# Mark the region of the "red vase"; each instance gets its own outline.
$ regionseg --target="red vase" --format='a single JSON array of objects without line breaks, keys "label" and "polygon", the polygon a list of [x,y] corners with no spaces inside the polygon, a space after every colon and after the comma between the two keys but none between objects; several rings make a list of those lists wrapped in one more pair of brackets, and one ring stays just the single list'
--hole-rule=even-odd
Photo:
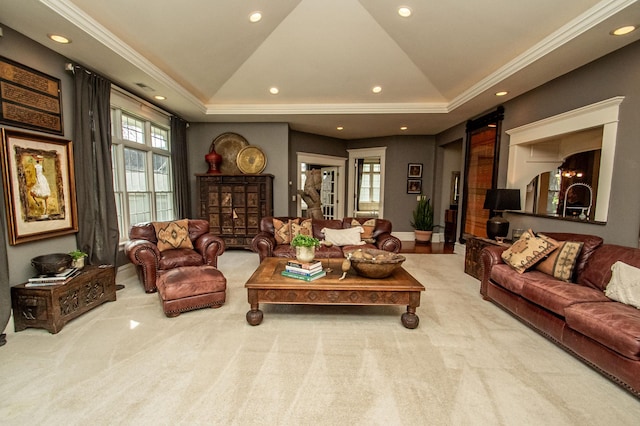
[{"label": "red vase", "polygon": [[209,174],[220,174],[219,166],[222,160],[222,156],[216,153],[214,149],[205,155],[205,161],[209,164],[209,168],[207,172]]}]

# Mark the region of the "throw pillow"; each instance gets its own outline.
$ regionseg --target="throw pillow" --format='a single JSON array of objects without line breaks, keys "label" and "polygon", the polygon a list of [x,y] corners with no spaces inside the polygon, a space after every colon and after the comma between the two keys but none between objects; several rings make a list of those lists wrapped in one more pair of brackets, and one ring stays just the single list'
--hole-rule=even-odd
[{"label": "throw pillow", "polygon": [[375,227],[376,223],[376,219],[369,219],[361,224],[357,219],[352,219],[351,226],[353,227],[360,226],[363,228],[363,232],[361,235],[361,239],[367,243],[374,243],[375,239],[373,238],[373,234]]},{"label": "throw pillow", "polygon": [[291,239],[295,238],[299,234],[309,236],[313,236],[312,225],[312,219],[306,219],[299,223],[295,222],[291,223]]},{"label": "throw pillow", "polygon": [[289,244],[293,238],[291,224],[294,223],[298,224],[300,219],[290,219],[286,221],[286,222],[275,218],[273,219],[274,231],[274,236],[277,244]]},{"label": "throw pillow", "polygon": [[619,302],[633,306],[640,309],[640,269],[617,260],[611,267],[612,275],[610,280],[605,289],[605,295],[611,299]]},{"label": "throw pillow", "polygon": [[339,229],[323,228],[322,231],[325,237],[325,240],[336,246],[356,245],[360,245],[365,244],[361,239],[361,233],[363,232],[363,228],[360,226],[344,229]]},{"label": "throw pillow", "polygon": [[502,259],[511,267],[519,273],[523,273],[529,268],[533,266],[558,247],[560,243],[544,235],[536,236],[530,228],[529,230],[523,233],[520,238],[510,247],[502,253]]},{"label": "throw pillow", "polygon": [[560,247],[552,252],[548,257],[536,265],[536,269],[563,281],[570,282],[572,281],[575,266],[579,255],[582,249],[584,242],[577,242],[567,241],[561,243]]},{"label": "throw pillow", "polygon": [[166,222],[152,222],[156,233],[156,237],[158,241],[157,246],[159,251],[161,252],[166,250],[182,248],[193,249],[192,241],[189,239],[188,224],[188,219]]}]

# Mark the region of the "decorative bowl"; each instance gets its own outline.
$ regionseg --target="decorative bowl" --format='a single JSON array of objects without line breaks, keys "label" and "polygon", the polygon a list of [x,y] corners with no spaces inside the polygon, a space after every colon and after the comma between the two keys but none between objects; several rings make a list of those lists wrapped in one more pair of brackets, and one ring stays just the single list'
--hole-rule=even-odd
[{"label": "decorative bowl", "polygon": [[351,267],[361,276],[369,278],[385,278],[392,274],[395,269],[401,266],[406,259],[404,256],[395,253],[382,250],[364,248],[345,251],[345,256],[350,257]]},{"label": "decorative bowl", "polygon": [[71,266],[72,262],[72,258],[69,254],[61,253],[55,253],[35,257],[31,261],[32,266],[36,269],[39,275],[54,275],[63,271]]}]

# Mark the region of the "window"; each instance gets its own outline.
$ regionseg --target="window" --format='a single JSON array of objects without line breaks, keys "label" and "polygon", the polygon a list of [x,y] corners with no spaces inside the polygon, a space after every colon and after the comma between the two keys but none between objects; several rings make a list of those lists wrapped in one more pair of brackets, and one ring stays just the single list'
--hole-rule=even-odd
[{"label": "window", "polygon": [[169,134],[170,134],[170,122],[168,116],[145,105],[141,101],[135,100],[117,91],[112,91],[112,164],[115,194],[120,236],[121,241],[127,240],[128,230],[133,224],[148,221],[166,221],[175,219],[173,181]]}]

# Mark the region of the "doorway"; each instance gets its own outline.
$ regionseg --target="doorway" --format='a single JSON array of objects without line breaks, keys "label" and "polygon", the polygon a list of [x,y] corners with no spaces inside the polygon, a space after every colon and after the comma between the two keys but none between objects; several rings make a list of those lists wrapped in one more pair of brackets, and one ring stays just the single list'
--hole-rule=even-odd
[{"label": "doorway", "polygon": [[[304,153],[298,153],[297,158],[297,189],[303,189],[305,181],[305,171],[313,169],[319,169],[322,176],[322,182],[320,194],[320,198],[322,203],[321,207],[324,219],[337,219],[341,220],[344,216],[344,190],[345,186],[344,173],[346,158],[316,154]],[[296,198],[297,204],[296,209],[298,218],[306,215],[306,204],[299,195]]]},{"label": "doorway", "polygon": [[373,148],[355,149],[348,150],[349,154],[349,163],[350,167],[348,191],[348,215],[352,217],[372,217],[383,218],[384,202],[385,170],[385,165],[386,147]]}]

